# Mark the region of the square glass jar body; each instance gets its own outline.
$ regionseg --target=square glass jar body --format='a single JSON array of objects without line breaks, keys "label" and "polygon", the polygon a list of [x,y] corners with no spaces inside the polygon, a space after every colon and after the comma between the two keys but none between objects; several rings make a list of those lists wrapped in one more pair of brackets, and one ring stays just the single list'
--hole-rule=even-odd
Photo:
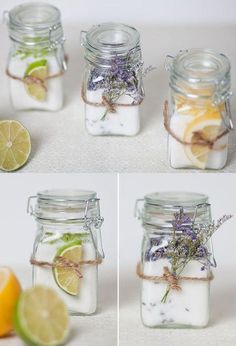
[{"label": "square glass jar body", "polygon": [[209,49],[192,49],[184,51],[180,51],[175,57],[171,57],[171,63],[166,65],[169,71],[169,81],[170,91],[169,106],[170,114],[164,114],[168,118],[170,115],[170,119],[165,119],[166,128],[169,134],[168,147],[168,157],[170,165],[173,168],[221,169],[226,165],[228,153],[228,133],[233,128],[230,110],[231,83],[230,62],[226,56]]},{"label": "square glass jar body", "polygon": [[[97,244],[96,231],[91,228],[91,232],[93,232],[93,238],[91,237],[91,233],[80,224],[67,224],[55,225],[38,222],[38,230],[34,245],[33,257],[39,261],[45,261],[50,263],[54,262],[56,257],[61,255],[61,252],[75,245],[81,245],[81,259],[86,261],[89,260],[96,261],[97,257],[96,244]],[[70,294],[60,287],[60,281],[58,282],[53,268],[45,268],[34,265],[33,268],[33,285],[39,284],[46,285],[54,289],[61,297],[66,302],[70,315],[90,315],[95,313],[97,308],[98,269],[97,263],[90,265],[81,265],[80,269],[79,269],[83,277],[79,279],[79,286],[78,293],[75,295]]]},{"label": "square glass jar body", "polygon": [[[63,106],[64,97],[63,86],[63,62],[65,58],[63,46],[59,46],[52,50],[45,48],[40,49],[37,47],[29,48],[12,43],[12,45],[8,60],[7,68],[8,74],[10,99],[12,105],[15,110],[31,110],[54,111],[60,110]],[[32,84],[25,82],[24,78],[29,74],[35,75],[35,71],[40,70],[41,67],[47,71],[41,73],[46,75],[46,79],[43,84],[39,85],[39,89],[35,88]]]},{"label": "square glass jar body", "polygon": [[[202,264],[192,259],[185,267],[180,276],[191,278],[188,280],[180,280],[180,291],[169,288],[168,283],[162,281],[142,280],[141,295],[141,316],[143,324],[148,327],[155,328],[201,328],[207,326],[209,319],[209,304],[210,284],[208,280],[204,281],[191,279],[192,278],[205,278],[209,277],[209,269],[202,270]],[[143,243],[143,258],[142,262],[143,274],[147,276],[163,276],[163,269],[166,267],[171,268],[171,261],[167,258],[161,258],[157,259],[153,256],[155,249],[160,248],[161,242],[165,247],[169,240],[169,236],[158,236],[154,234],[144,238]],[[168,293],[165,299],[167,291]]]},{"label": "square glass jar body", "polygon": [[[138,134],[140,130],[140,104],[134,104],[134,99],[131,94],[122,90],[122,94],[116,99],[114,107],[110,109],[109,106],[103,106],[102,104],[105,91],[104,86],[101,82],[101,87],[97,84],[93,82],[94,75],[99,76],[96,78],[103,78],[90,64],[87,64],[87,71],[85,74],[85,80],[83,88],[84,101],[85,105],[85,122],[88,133],[95,136],[117,135],[124,136],[134,136]],[[136,75],[137,83],[140,84],[141,76],[139,81]]]}]

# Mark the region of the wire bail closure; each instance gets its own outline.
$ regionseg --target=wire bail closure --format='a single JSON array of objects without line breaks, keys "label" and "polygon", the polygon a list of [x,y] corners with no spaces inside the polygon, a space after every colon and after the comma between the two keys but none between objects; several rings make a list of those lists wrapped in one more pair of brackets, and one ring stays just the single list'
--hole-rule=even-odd
[{"label": "wire bail closure", "polygon": [[[98,258],[104,259],[105,257],[102,241],[101,227],[105,219],[101,216],[100,212],[100,208],[99,199],[97,198],[90,198],[92,199],[84,200],[79,201],[83,203],[85,203],[85,210],[83,219],[78,219],[80,221],[84,221],[84,227],[83,225],[84,230],[88,230],[90,234],[93,244],[98,256]],[[35,196],[31,196],[28,198],[27,207],[27,213],[32,216],[33,216],[37,219],[39,218],[38,217],[35,212],[35,206],[32,205],[32,201],[33,201],[37,200],[38,196],[33,195]],[[88,215],[89,211],[89,207],[94,203],[95,203],[97,214],[96,216],[90,216]],[[95,240],[94,235],[92,229],[93,225],[96,230],[98,230],[98,235],[100,251],[99,250]],[[47,219],[47,220],[52,222],[55,220],[53,219]],[[73,219],[73,221],[76,221],[76,219]]]}]

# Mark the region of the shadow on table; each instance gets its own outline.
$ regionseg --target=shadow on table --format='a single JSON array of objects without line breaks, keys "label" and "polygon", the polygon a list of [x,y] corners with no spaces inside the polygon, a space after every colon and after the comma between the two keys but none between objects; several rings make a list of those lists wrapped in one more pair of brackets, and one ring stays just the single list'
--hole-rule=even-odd
[{"label": "shadow on table", "polygon": [[117,285],[116,276],[114,275],[115,276],[106,277],[102,279],[100,278],[99,286],[98,301],[98,308],[97,313],[103,312],[107,310],[116,310],[117,306]]},{"label": "shadow on table", "polygon": [[[231,272],[227,271],[228,272],[224,272],[222,283],[215,293],[212,289],[211,300],[211,316],[210,325],[219,324],[222,320],[222,319],[226,320],[235,319],[236,313],[236,281]],[[217,275],[220,276],[220,274]]]}]

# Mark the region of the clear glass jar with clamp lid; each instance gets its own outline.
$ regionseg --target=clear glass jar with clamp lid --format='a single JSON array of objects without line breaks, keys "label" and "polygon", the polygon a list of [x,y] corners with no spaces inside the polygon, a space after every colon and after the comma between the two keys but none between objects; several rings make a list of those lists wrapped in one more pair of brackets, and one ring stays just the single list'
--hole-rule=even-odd
[{"label": "clear glass jar with clamp lid", "polygon": [[36,196],[30,197],[28,203],[28,212],[35,217],[37,228],[37,232],[34,244],[31,260],[33,267],[33,284],[44,284],[49,286],[56,290],[65,301],[71,314],[78,315],[82,314],[87,315],[92,314],[96,311],[97,305],[97,268],[104,258],[104,254],[102,246],[101,227],[103,220],[100,214],[100,204],[95,192],[79,190],[59,190],[40,191]]},{"label": "clear glass jar with clamp lid", "polygon": [[169,72],[169,83],[170,89],[169,108],[166,100],[164,110],[164,125],[169,135],[168,140],[168,157],[171,168],[221,169],[226,165],[228,153],[228,136],[233,127],[231,116],[230,107],[231,86],[230,61],[226,56],[209,49],[191,49],[186,51],[182,51],[174,57],[170,56],[167,57],[166,68]]},{"label": "clear glass jar with clamp lid", "polygon": [[140,120],[139,109],[144,97],[144,92],[142,78],[142,59],[139,32],[134,28],[123,24],[111,23],[105,23],[99,25],[93,26],[89,31],[81,33],[81,43],[84,47],[86,64],[82,88],[82,96],[85,106],[85,114],[86,128],[91,135],[117,135],[132,136],[138,134],[140,127]]},{"label": "clear glass jar with clamp lid", "polygon": [[46,3],[26,3],[17,6],[8,11],[4,11],[4,19],[7,24],[11,45],[7,64],[6,73],[9,79],[10,94],[13,107],[17,110],[41,110],[56,111],[63,107],[63,75],[67,67],[64,49],[64,37],[61,16],[59,9]]},{"label": "clear glass jar with clamp lid", "polygon": [[137,267],[137,273],[141,280],[141,315],[144,325],[148,327],[164,328],[203,327],[207,325],[209,318],[209,294],[210,282],[213,278],[210,268],[215,264],[211,248],[211,241],[206,230],[211,223],[211,208],[206,195],[196,193],[166,192],[147,194],[144,199],[136,201],[136,216],[141,219],[144,232],[142,245],[141,260]]}]

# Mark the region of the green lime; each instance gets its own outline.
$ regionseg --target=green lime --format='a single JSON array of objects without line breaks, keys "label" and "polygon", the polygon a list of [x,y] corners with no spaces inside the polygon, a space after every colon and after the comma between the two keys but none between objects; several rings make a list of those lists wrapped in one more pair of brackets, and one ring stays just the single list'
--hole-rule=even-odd
[{"label": "green lime", "polygon": [[31,150],[31,142],[29,133],[26,128],[17,121],[13,120],[5,120],[0,122],[0,169],[6,171],[13,171],[18,169],[26,163],[30,154]]},{"label": "green lime", "polygon": [[14,316],[14,324],[16,332],[23,340],[27,345],[36,346],[57,346],[62,344],[67,338],[69,330],[69,316],[67,308],[65,304],[55,291],[50,288],[43,286],[35,286],[24,291],[20,296],[17,303]]},{"label": "green lime", "polygon": [[[74,296],[78,294],[79,290],[79,286],[80,280],[75,270],[71,268],[62,268],[56,267],[58,268],[53,268],[54,277],[57,284],[62,290],[69,294]],[[55,257],[55,261],[58,256],[62,257],[75,263],[79,263],[82,257],[82,245],[80,240],[76,240],[78,241],[72,242],[61,247],[57,252]]]},{"label": "green lime", "polygon": [[26,68],[24,79],[25,77],[25,87],[29,95],[35,99],[39,101],[45,101],[47,96],[47,92],[46,79],[48,76],[48,68],[47,61],[46,59],[42,59],[32,63]]}]

